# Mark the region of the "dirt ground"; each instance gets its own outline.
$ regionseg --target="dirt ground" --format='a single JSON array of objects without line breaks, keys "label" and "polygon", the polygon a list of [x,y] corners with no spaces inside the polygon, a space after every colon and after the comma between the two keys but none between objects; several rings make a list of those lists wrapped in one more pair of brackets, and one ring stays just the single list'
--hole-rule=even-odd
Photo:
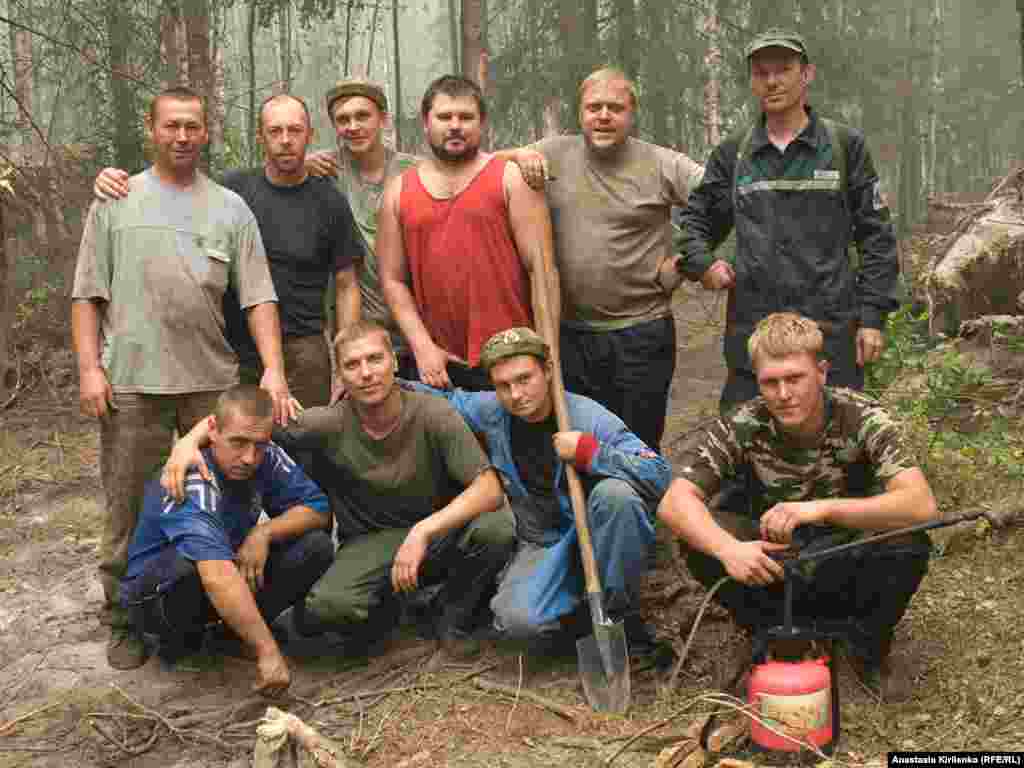
[{"label": "dirt ground", "polygon": [[[138,670],[118,673],[105,664],[106,628],[100,624],[101,592],[95,573],[102,500],[97,475],[97,439],[93,425],[78,415],[68,353],[53,343],[48,353],[26,348],[26,392],[0,415],[0,766],[246,767],[265,702],[249,695],[253,665],[232,659],[199,657],[171,670],[155,658]],[[594,714],[583,700],[574,658],[536,659],[491,649],[479,662],[425,671],[434,646],[407,630],[371,662],[350,662],[324,648],[288,642],[295,680],[290,698],[276,703],[340,743],[353,764],[376,767],[601,765],[644,727],[662,724],[614,759],[616,765],[649,766],[661,749],[680,740],[696,712],[710,709],[700,701],[722,678],[739,646],[735,632],[722,612],[712,607],[705,616],[674,691],[666,689],[667,674],[635,666],[633,706],[626,716]],[[876,763],[891,749],[1020,749],[1024,744],[1024,635],[1024,547],[1020,528],[996,534],[981,526],[954,540],[934,563],[898,632],[896,657],[911,668],[917,688],[912,700],[899,704],[880,703],[841,665],[842,741],[836,762],[849,765]],[[664,449],[671,459],[681,434],[713,412],[724,372],[720,351],[720,305],[694,291],[684,292],[676,309],[679,352]],[[703,596],[679,562],[674,542],[663,541],[645,589],[645,609],[659,633],[681,650]],[[511,687],[510,695],[482,688],[489,680]],[[750,757],[742,746],[732,746],[719,756]]]}]

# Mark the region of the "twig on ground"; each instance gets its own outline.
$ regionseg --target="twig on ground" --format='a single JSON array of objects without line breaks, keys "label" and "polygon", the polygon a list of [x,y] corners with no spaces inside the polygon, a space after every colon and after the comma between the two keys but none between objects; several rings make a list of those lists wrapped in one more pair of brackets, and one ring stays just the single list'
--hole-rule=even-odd
[{"label": "twig on ground", "polygon": [[237,751],[236,747],[225,742],[216,736],[198,729],[186,729],[176,726],[173,721],[169,719],[159,712],[143,705],[131,697],[115,683],[110,683],[111,687],[130,704],[140,711],[160,721],[169,732],[183,742],[189,739],[199,741],[216,746],[227,752],[232,753]]},{"label": "twig on ground", "polygon": [[357,692],[327,699],[321,699],[313,704],[314,708],[344,703],[357,699],[422,690],[432,690],[448,688],[471,679],[492,669],[499,664],[495,662],[481,668],[462,675],[454,681],[447,683],[434,683],[414,684],[371,691]]},{"label": "twig on ground", "polygon": [[[150,750],[155,744],[161,732],[161,724],[159,720],[146,716],[143,717],[153,724],[151,735],[144,743],[136,747],[130,746],[125,742],[120,741],[111,734],[107,732],[105,728],[101,727],[100,721],[91,716],[88,719],[88,723],[92,729],[113,745],[126,754],[132,756],[139,756]],[[108,714],[106,713],[94,713],[97,714]]]},{"label": "twig on ground", "polygon": [[10,396],[0,407],[0,411],[8,409],[16,400],[20,392],[22,385],[22,368],[21,359],[20,356],[17,360],[16,372],[16,383]]},{"label": "twig on ground", "polygon": [[515,698],[520,698],[547,710],[571,723],[575,724],[577,717],[576,713],[564,706],[552,700],[529,691],[520,691],[515,688],[501,684],[485,678],[477,678],[474,682],[475,687],[486,692],[495,693]]},{"label": "twig on ground", "polygon": [[505,730],[507,734],[510,730],[512,718],[514,713],[518,706],[520,694],[522,689],[523,675],[523,654],[519,653],[517,657],[518,665],[518,676],[517,683],[513,705],[510,709],[507,717]]},{"label": "twig on ground", "polygon": [[40,658],[33,667],[13,689],[8,695],[6,699],[0,706],[0,710],[6,709],[10,704],[14,702],[18,694],[32,678],[41,665],[48,659],[49,652],[36,652],[40,654]]},{"label": "twig on ground", "polygon": [[715,583],[705,596],[697,613],[689,634],[668,682],[668,689],[673,690],[676,688],[678,677],[688,656],[689,651],[703,616],[711,600],[717,591],[729,578],[728,576],[723,576]]},{"label": "twig on ground", "polygon": [[10,721],[0,727],[0,735],[3,735],[17,725],[22,723],[38,715],[62,705],[64,701],[58,701],[40,707]]}]

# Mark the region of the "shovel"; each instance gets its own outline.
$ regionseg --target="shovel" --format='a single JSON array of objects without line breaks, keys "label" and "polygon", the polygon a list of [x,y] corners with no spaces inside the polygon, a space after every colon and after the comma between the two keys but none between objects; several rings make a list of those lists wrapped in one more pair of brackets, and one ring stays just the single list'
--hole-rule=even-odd
[{"label": "shovel", "polygon": [[[629,708],[631,692],[628,650],[623,622],[613,622],[606,616],[602,586],[595,558],[586,515],[586,504],[582,484],[574,467],[566,461],[565,468],[578,537],[588,602],[593,626],[593,633],[577,641],[578,665],[586,699],[594,710],[621,713]],[[571,431],[558,350],[558,329],[549,327],[546,334],[552,357],[552,390],[554,410],[559,431]],[[545,286],[536,292],[543,320],[550,320],[551,301]]]}]

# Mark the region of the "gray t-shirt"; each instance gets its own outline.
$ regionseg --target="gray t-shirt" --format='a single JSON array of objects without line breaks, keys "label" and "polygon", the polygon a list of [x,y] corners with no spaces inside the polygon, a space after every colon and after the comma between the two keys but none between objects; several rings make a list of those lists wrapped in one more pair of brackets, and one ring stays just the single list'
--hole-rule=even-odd
[{"label": "gray t-shirt", "polygon": [[187,191],[162,182],[151,169],[132,177],[130,194],[122,200],[94,202],[88,213],[78,257],[72,298],[79,300],[102,300],[102,362],[113,391],[126,393],[175,394],[226,389],[238,381],[238,358],[226,340],[222,300],[230,281],[245,308],[276,300],[262,241],[252,212],[238,195],[199,174],[194,185]]},{"label": "gray t-shirt", "polygon": [[621,154],[610,161],[599,161],[588,154],[582,135],[547,138],[531,146],[545,156],[554,179],[545,186],[551,211],[557,260],[562,288],[562,320],[568,325],[603,330],[624,328],[669,314],[671,300],[658,281],[658,269],[670,254],[671,238],[670,210],[673,205],[685,205],[690,191],[702,178],[704,168],[682,153],[629,137]]}]

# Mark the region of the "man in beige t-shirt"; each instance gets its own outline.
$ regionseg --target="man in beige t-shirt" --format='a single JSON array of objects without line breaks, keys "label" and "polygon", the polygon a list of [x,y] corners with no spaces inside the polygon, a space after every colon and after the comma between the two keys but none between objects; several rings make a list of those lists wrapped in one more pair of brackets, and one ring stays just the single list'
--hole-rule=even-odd
[{"label": "man in beige t-shirt", "polygon": [[670,207],[685,205],[690,190],[700,182],[704,168],[683,154],[630,137],[637,103],[635,85],[619,70],[599,69],[584,80],[580,89],[581,135],[553,137],[507,154],[521,165],[531,185],[546,177],[562,291],[561,353],[566,389],[596,399],[623,419],[635,434],[657,451],[664,428],[666,400],[675,362],[675,329],[671,309],[671,294],[681,281],[671,251]]},{"label": "man in beige t-shirt", "polygon": [[89,212],[80,247],[73,292],[72,333],[79,367],[81,411],[99,419],[101,432],[101,474],[108,506],[102,534],[100,573],[112,630],[107,656],[112,668],[129,669],[143,664],[149,653],[119,603],[119,581],[126,567],[128,545],[137,520],[146,481],[162,462],[175,428],[184,433],[211,410],[219,393],[238,382],[238,359],[225,338],[222,300],[229,283],[236,289],[265,368],[260,386],[273,396],[275,416],[283,422],[289,398],[282,357],[276,299],[261,238],[252,212],[236,194],[214,183],[197,170],[200,152],[208,139],[202,98],[185,87],[166,90],[154,98],[146,122],[155,153],[153,167],[131,179],[131,192],[122,200],[94,203]]}]

